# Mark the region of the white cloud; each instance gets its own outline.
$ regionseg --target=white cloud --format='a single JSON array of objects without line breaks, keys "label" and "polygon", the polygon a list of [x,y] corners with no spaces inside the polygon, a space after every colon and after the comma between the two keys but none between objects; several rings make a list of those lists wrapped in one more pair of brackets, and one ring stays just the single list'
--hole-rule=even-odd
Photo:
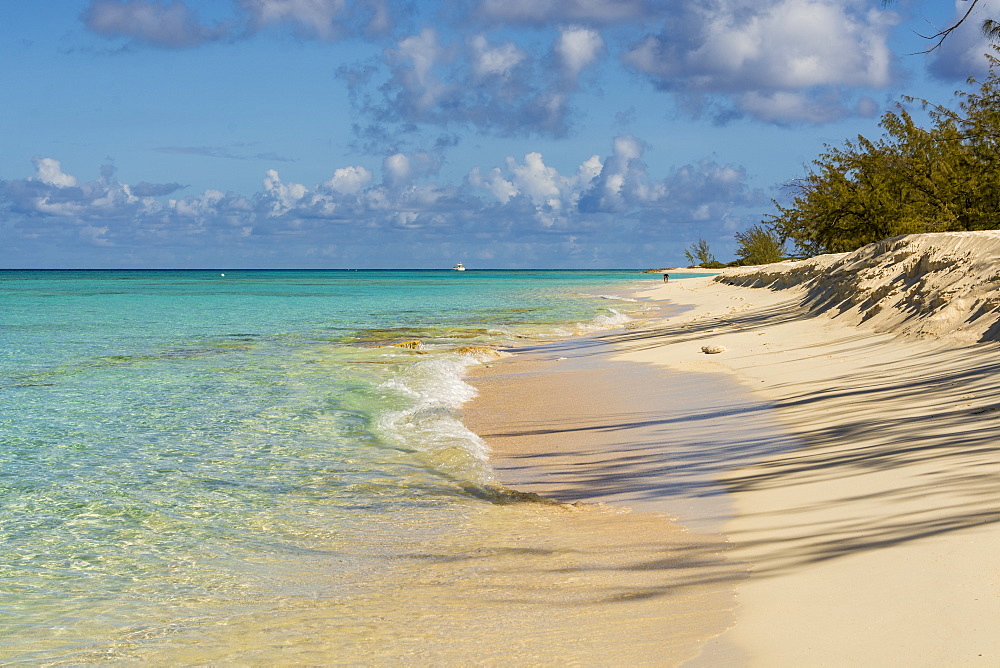
[{"label": "white cloud", "polygon": [[817,100],[805,93],[786,91],[778,91],[762,92],[752,91],[736,97],[738,108],[760,120],[777,123],[804,122],[819,124],[836,120],[845,115],[844,106],[837,101],[829,101]]},{"label": "white cloud", "polygon": [[581,205],[586,209],[594,211],[625,211],[632,207],[636,201],[651,201],[656,198],[650,194],[650,188],[644,165],[638,162],[644,151],[644,147],[638,139],[632,136],[622,136],[614,138],[612,154],[603,164],[600,172],[595,178],[585,194]]},{"label": "white cloud", "polygon": [[720,221],[735,208],[764,202],[763,195],[747,187],[747,174],[742,168],[705,161],[679,168],[660,180],[652,179],[642,159],[645,143],[635,136],[620,136],[613,141],[612,153],[603,161],[596,155],[583,162],[572,176],[565,176],[552,166],[546,164],[542,155],[536,152],[526,154],[522,163],[511,157],[506,158],[505,171],[495,167],[484,176],[480,169],[472,170],[467,180],[470,187],[489,192],[498,204],[516,211],[519,202],[531,204],[535,219],[545,227],[571,226],[582,217],[628,213],[651,219],[665,218],[673,222]]},{"label": "white cloud", "polygon": [[94,0],[81,17],[88,30],[106,37],[125,37],[159,47],[176,48],[190,47],[221,38],[226,34],[227,28],[223,26],[206,27],[200,24],[194,12],[179,0],[173,0],[169,3],[150,0]]},{"label": "white cloud", "polygon": [[395,50],[388,50],[386,54],[388,62],[402,65],[395,70],[396,81],[404,90],[406,95],[404,104],[412,105],[419,114],[431,110],[447,90],[447,86],[435,76],[433,71],[439,60],[445,56],[445,52],[439,45],[436,31],[426,28],[418,34],[402,39]]},{"label": "white cloud", "polygon": [[179,200],[168,200],[166,209],[184,218],[205,218],[213,215],[219,202],[224,198],[224,193],[216,190],[209,190],[198,197],[190,197]]},{"label": "white cloud", "polygon": [[266,202],[268,216],[279,216],[295,208],[298,202],[304,198],[308,191],[304,185],[294,183],[284,184],[277,171],[272,169],[267,171],[263,183],[264,191],[261,199]]},{"label": "white cloud", "polygon": [[580,165],[573,180],[574,187],[579,190],[587,187],[600,173],[603,167],[603,164],[599,156],[593,155]]},{"label": "white cloud", "polygon": [[348,167],[336,169],[331,179],[323,184],[327,188],[341,194],[349,195],[358,193],[373,180],[371,171],[362,166],[350,166]]},{"label": "white cloud", "polygon": [[61,170],[61,163],[54,159],[49,158],[35,157],[33,163],[36,169],[36,174],[35,179],[44,183],[60,187],[71,187],[77,185],[77,179],[70,175],[64,174]]},{"label": "white cloud", "polygon": [[763,200],[747,188],[747,175],[741,168],[706,162],[686,166],[658,180],[651,177],[642,161],[644,143],[635,136],[616,137],[609,157],[591,156],[566,173],[547,163],[540,152],[530,152],[521,159],[507,158],[502,165],[474,168],[458,187],[432,180],[441,164],[427,153],[398,153],[385,157],[381,181],[360,165],[334,169],[332,178],[311,187],[284,181],[276,170],[267,170],[257,192],[248,197],[209,189],[198,195],[166,200],[135,196],[132,186],[115,181],[111,169],[102,169],[102,176],[86,183],[64,173],[56,159],[37,158],[34,177],[0,183],[0,205],[7,210],[5,224],[0,230],[0,247],[12,248],[14,242],[59,245],[71,238],[92,248],[132,249],[146,255],[164,247],[282,250],[295,243],[304,248],[337,246],[354,263],[359,246],[383,249],[393,244],[407,263],[423,244],[437,253],[456,244],[508,249],[495,255],[511,266],[538,263],[552,243],[564,244],[568,235],[577,239],[557,253],[562,266],[574,263],[566,253],[580,251],[613,263],[615,255],[607,251],[627,227],[647,241],[670,235],[670,225],[720,226],[732,220],[734,210]]},{"label": "white cloud", "polygon": [[604,49],[604,41],[596,31],[575,26],[562,29],[556,43],[555,50],[559,57],[567,77],[573,80],[577,78],[583,69],[597,61]]},{"label": "white cloud", "polygon": [[409,184],[412,179],[411,163],[409,157],[402,153],[396,153],[385,158],[382,165],[385,182],[387,186],[394,188],[402,187]]},{"label": "white cloud", "polygon": [[662,33],[644,36],[624,57],[625,63],[650,77],[660,88],[680,94],[746,96],[737,106],[742,110],[763,120],[823,122],[854,112],[854,108],[843,105],[827,114],[817,112],[816,90],[838,87],[881,89],[892,81],[892,56],[887,41],[888,28],[897,19],[893,13],[876,11],[858,0],[770,0],[750,3],[743,0],[722,0],[710,7],[687,2],[666,19]]},{"label": "white cloud", "polygon": [[464,125],[499,136],[525,136],[534,134],[561,137],[568,133],[572,110],[570,94],[576,90],[576,76],[599,57],[604,47],[599,35],[584,28],[568,29],[557,37],[549,54],[533,55],[510,42],[491,43],[483,34],[468,40],[443,43],[438,32],[428,28],[398,41],[397,47],[383,51],[384,77],[370,68],[342,68],[338,74],[346,81],[357,115],[377,119],[377,123],[361,127],[374,144],[391,144],[421,125],[453,127]]},{"label": "white cloud", "polygon": [[506,204],[515,196],[520,192],[513,182],[504,178],[499,168],[493,168],[484,178],[479,167],[475,167],[470,173],[467,180],[472,187],[488,190],[496,199],[500,204]]},{"label": "white cloud", "polygon": [[308,33],[327,40],[338,35],[341,29],[337,20],[345,10],[346,4],[345,0],[241,0],[241,7],[250,14],[254,26],[258,28],[286,22],[291,22],[298,25]]},{"label": "white cloud", "polygon": [[508,78],[512,76],[514,68],[526,60],[527,54],[511,42],[506,42],[498,46],[491,47],[484,35],[478,35],[470,40],[473,59],[473,70],[476,76],[480,78],[490,76]]},{"label": "white cloud", "polygon": [[618,136],[613,141],[613,151],[616,157],[619,157],[624,160],[635,160],[641,158],[645,150],[642,142],[633,136]]},{"label": "white cloud", "polygon": [[542,155],[536,151],[525,155],[523,163],[519,163],[513,158],[507,158],[507,167],[513,175],[513,181],[519,192],[528,196],[536,206],[545,205],[558,207],[561,193],[560,184],[564,181],[555,168],[545,165]]},{"label": "white cloud", "polygon": [[394,13],[408,13],[408,8],[395,5],[391,8],[387,0],[240,0],[234,3],[236,12],[234,16],[210,26],[202,24],[188,2],[181,0],[91,0],[91,5],[82,13],[81,19],[90,31],[107,38],[128,38],[135,42],[166,48],[194,47],[208,42],[249,36],[269,27],[291,26],[300,37],[330,40],[348,37],[385,35],[390,32],[396,23]]}]

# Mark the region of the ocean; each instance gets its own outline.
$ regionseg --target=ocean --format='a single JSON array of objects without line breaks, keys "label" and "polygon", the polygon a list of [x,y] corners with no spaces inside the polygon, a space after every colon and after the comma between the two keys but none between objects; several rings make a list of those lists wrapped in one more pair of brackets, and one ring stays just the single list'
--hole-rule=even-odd
[{"label": "ocean", "polygon": [[2,271],[0,279],[0,661],[52,664],[163,663],[492,663],[510,659],[585,660],[593,651],[574,642],[588,613],[595,592],[626,592],[640,575],[595,566],[624,544],[622,516],[615,508],[574,509],[522,496],[495,481],[484,442],[461,423],[461,407],[475,392],[465,379],[471,367],[495,362],[518,344],[583,335],[624,326],[647,315],[651,306],[629,295],[661,277],[622,271]]}]

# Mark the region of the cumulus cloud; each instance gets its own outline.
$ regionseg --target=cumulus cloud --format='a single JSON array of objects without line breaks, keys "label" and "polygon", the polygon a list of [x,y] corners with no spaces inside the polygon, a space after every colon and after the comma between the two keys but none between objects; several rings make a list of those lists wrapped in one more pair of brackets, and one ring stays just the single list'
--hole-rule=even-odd
[{"label": "cumulus cloud", "polygon": [[[743,116],[774,124],[827,123],[848,116],[870,116],[876,113],[870,92],[888,87],[895,73],[886,35],[898,18],[893,12],[877,10],[862,0],[716,0],[708,3],[685,0],[674,3],[533,0],[529,2],[481,0],[472,10],[489,29],[458,42],[430,27],[401,38],[383,52],[381,62],[339,70],[359,118],[370,120],[355,127],[361,137],[375,144],[397,145],[403,136],[430,127],[465,127],[498,136],[567,136],[572,132],[581,75],[600,65],[608,52],[615,53],[625,67],[642,74],[661,91],[672,94],[682,110],[723,123]],[[551,45],[548,51],[496,38],[503,24],[543,22]],[[625,45],[620,38],[650,24],[663,26],[658,32],[648,32]]]},{"label": "cumulus cloud", "polygon": [[94,0],[80,17],[85,26],[94,33],[111,38],[125,37],[137,42],[165,48],[181,48],[194,46],[224,37],[228,31],[227,27],[220,25],[210,27],[201,24],[194,12],[181,1],[162,2],[155,0]]},{"label": "cumulus cloud", "polygon": [[[673,95],[683,110],[721,122],[744,116],[776,124],[829,122],[847,116],[872,113],[869,92],[887,87],[894,73],[886,34],[897,19],[893,12],[878,10],[865,0],[682,0],[666,3],[643,0],[480,0],[456,4],[454,22],[477,26],[478,34],[460,36],[425,25],[405,34],[397,31],[402,14],[408,17],[416,6],[384,0],[235,0],[233,16],[212,26],[198,20],[190,0],[92,0],[82,17],[88,28],[99,35],[168,48],[190,47],[212,41],[247,37],[264,30],[289,29],[304,39],[329,40],[380,36],[385,46],[379,59],[342,66],[338,75],[347,86],[358,120],[355,130],[364,145],[396,146],[428,128],[469,128],[492,135],[565,137],[572,132],[581,77],[612,53],[628,68],[644,76],[662,91]],[[950,41],[931,66],[942,77],[957,73],[979,57],[980,44],[968,36]],[[169,150],[245,159],[241,152],[215,147],[180,147]],[[528,47],[523,32],[504,30],[511,25],[529,25],[541,29]]]},{"label": "cumulus cloud", "polygon": [[385,34],[393,28],[394,20],[386,0],[241,0],[240,7],[248,16],[252,31],[276,25],[290,25],[302,36],[330,40],[345,36],[360,28],[369,34]]},{"label": "cumulus cloud", "polygon": [[92,221],[96,223],[108,218],[122,218],[146,212],[150,200],[137,195],[126,185],[119,183],[112,178],[114,169],[107,166],[103,167],[101,177],[89,182],[80,182],[75,176],[64,173],[60,161],[51,158],[37,157],[33,159],[36,172],[34,176],[21,180],[4,182],[0,188],[0,197],[10,212],[31,218],[45,217],[72,218],[81,221]]},{"label": "cumulus cloud", "polygon": [[817,105],[830,103],[829,88],[884,88],[892,79],[892,59],[886,35],[896,16],[855,0],[767,0],[753,3],[742,0],[720,0],[709,4],[684,3],[673,8],[659,33],[645,35],[623,56],[624,63],[647,76],[659,89],[689,96],[724,96],[737,112],[774,122],[823,122],[855,113],[857,107],[843,102],[820,115]]},{"label": "cumulus cloud", "polygon": [[77,185],[77,181],[75,177],[63,173],[60,162],[50,158],[36,157],[32,160],[36,170],[35,180],[45,184],[63,188]]},{"label": "cumulus cloud", "polygon": [[261,201],[268,203],[266,214],[272,217],[281,215],[293,210],[296,206],[306,195],[308,191],[304,185],[293,183],[287,185],[283,183],[277,171],[272,169],[267,171],[263,183],[264,189],[260,197]]},{"label": "cumulus cloud", "polygon": [[417,180],[426,178],[435,174],[440,168],[440,162],[430,154],[425,152],[417,152],[413,154],[395,153],[386,157],[383,161],[382,165],[385,185],[391,188],[398,189],[410,186]]},{"label": "cumulus cloud", "polygon": [[877,102],[864,95],[851,105],[837,89],[823,89],[806,92],[787,91],[747,92],[736,97],[739,108],[746,113],[762,121],[775,123],[798,122],[821,124],[835,121],[846,115],[852,115],[862,117],[874,117],[878,110]]},{"label": "cumulus cloud", "polygon": [[250,15],[252,23],[256,28],[287,22],[293,23],[308,33],[326,39],[336,36],[340,31],[338,20],[345,10],[346,4],[345,0],[242,0],[241,6]]},{"label": "cumulus cloud", "polygon": [[127,38],[133,42],[164,48],[185,48],[223,39],[251,35],[268,28],[289,27],[301,38],[331,40],[360,35],[376,36],[389,33],[395,25],[394,12],[409,11],[394,5],[392,10],[387,0],[239,0],[235,7],[236,13],[224,21],[209,25],[200,22],[195,11],[183,0],[92,0],[81,16],[81,20],[90,31],[107,38]]},{"label": "cumulus cloud", "polygon": [[568,78],[575,80],[584,69],[598,60],[604,48],[604,42],[600,34],[593,30],[574,26],[562,29],[555,46],[555,50],[559,57],[564,71]]},{"label": "cumulus cloud", "polygon": [[20,243],[75,244],[108,249],[140,249],[143,254],[164,247],[269,249],[298,243],[302,248],[335,247],[348,254],[364,246],[382,250],[393,243],[405,261],[411,249],[426,246],[428,254],[457,245],[478,244],[510,266],[524,266],[553,244],[560,244],[559,262],[573,263],[569,254],[606,248],[622,236],[666,240],[677,226],[719,227],[730,224],[737,211],[766,201],[748,186],[748,176],[741,167],[705,161],[675,169],[662,178],[653,177],[642,159],[647,147],[640,138],[625,135],[614,139],[609,156],[592,155],[570,171],[560,171],[537,152],[472,169],[460,185],[436,182],[441,163],[427,153],[395,153],[383,159],[380,179],[367,166],[353,165],[332,169],[330,178],[312,186],[287,180],[276,169],[265,170],[259,191],[247,196],[210,189],[186,197],[166,198],[179,184],[120,183],[112,167],[102,169],[99,177],[87,182],[63,171],[58,159],[36,158],[34,174],[23,179],[0,182],[0,204],[7,212],[0,245],[11,249]]},{"label": "cumulus cloud", "polygon": [[761,193],[748,187],[744,168],[707,161],[679,168],[660,181],[652,178],[642,158],[645,151],[645,142],[633,136],[621,136],[614,139],[611,155],[603,159],[596,155],[583,162],[572,175],[564,175],[545,163],[543,156],[537,152],[526,154],[521,162],[510,156],[506,161],[506,170],[495,168],[484,176],[480,170],[473,170],[466,181],[473,187],[488,191],[498,204],[511,206],[519,200],[532,208],[535,220],[545,227],[563,227],[590,215],[636,214],[643,218],[684,222],[719,219],[734,208],[759,204],[764,200]]},{"label": "cumulus cloud", "polygon": [[397,91],[396,101],[416,116],[421,117],[431,113],[442,99],[453,94],[435,73],[435,67],[447,65],[450,58],[448,52],[439,45],[437,31],[426,27],[419,34],[407,37],[399,41],[398,48],[387,50],[385,54],[387,64],[394,68],[393,83]]},{"label": "cumulus cloud", "polygon": [[499,168],[493,168],[484,176],[479,167],[474,167],[467,177],[467,182],[474,188],[488,190],[497,201],[503,205],[507,204],[511,199],[519,193],[519,190],[512,181],[506,179]]},{"label": "cumulus cloud", "polygon": [[580,206],[585,211],[627,211],[637,198],[651,200],[655,198],[650,189],[645,167],[640,161],[645,149],[639,140],[631,136],[624,136],[614,139],[612,155],[605,161],[596,177],[583,197]]},{"label": "cumulus cloud", "polygon": [[362,166],[350,166],[335,170],[331,179],[327,181],[323,184],[325,188],[334,192],[344,195],[350,195],[358,193],[372,181],[373,176],[370,170]]},{"label": "cumulus cloud", "polygon": [[495,77],[508,80],[513,76],[516,67],[527,59],[527,53],[511,42],[507,41],[497,45],[491,45],[484,35],[476,35],[469,41],[472,58],[472,67],[474,75],[478,78]]},{"label": "cumulus cloud", "polygon": [[594,65],[604,53],[605,43],[596,31],[579,27],[562,28],[555,36],[549,53],[532,54],[509,41],[490,41],[486,35],[477,35],[460,42],[445,42],[437,31],[428,28],[399,40],[396,46],[385,50],[382,59],[383,67],[342,68],[338,74],[346,84],[359,116],[374,119],[375,123],[359,129],[360,133],[383,143],[391,143],[395,134],[412,131],[419,126],[472,127],[479,131],[501,136],[543,135],[561,138],[569,133],[572,109],[570,96],[577,88],[577,78],[583,70]]}]

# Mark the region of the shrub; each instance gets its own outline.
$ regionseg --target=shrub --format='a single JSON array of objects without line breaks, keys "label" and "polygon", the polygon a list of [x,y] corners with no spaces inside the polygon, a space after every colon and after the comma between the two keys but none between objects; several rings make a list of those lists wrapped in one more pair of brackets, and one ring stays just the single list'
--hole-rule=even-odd
[{"label": "shrub", "polygon": [[784,244],[778,233],[761,225],[754,225],[745,232],[735,234],[738,245],[736,253],[741,263],[750,265],[765,264],[781,261],[784,256]]}]

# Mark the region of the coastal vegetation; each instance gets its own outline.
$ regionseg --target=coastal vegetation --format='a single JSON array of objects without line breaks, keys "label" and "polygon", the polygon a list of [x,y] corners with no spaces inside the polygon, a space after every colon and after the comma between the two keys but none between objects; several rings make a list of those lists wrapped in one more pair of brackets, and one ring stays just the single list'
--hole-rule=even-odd
[{"label": "coastal vegetation", "polygon": [[710,249],[709,244],[704,238],[700,238],[697,242],[691,244],[684,252],[689,263],[693,266],[708,268],[714,268],[707,265],[719,264]]},{"label": "coastal vegetation", "polygon": [[736,250],[737,260],[727,263],[723,263],[716,260],[707,241],[702,239],[690,245],[685,251],[685,255],[692,268],[716,269],[731,266],[737,266],[767,264],[787,259],[785,253],[784,240],[777,232],[762,224],[757,224],[740,233],[736,233],[737,248]]},{"label": "coastal vegetation", "polygon": [[[999,229],[1000,221],[1000,58],[989,56],[992,66],[982,83],[971,77],[969,83],[980,87],[972,92],[957,92],[958,102],[956,110],[909,96],[881,118],[882,137],[872,140],[862,136],[839,147],[829,147],[813,162],[806,176],[785,185],[795,194],[788,206],[775,202],[778,212],[764,220],[763,228],[781,241],[791,241],[806,255],[850,251],[882,239],[910,233]],[[927,123],[925,128],[904,105],[918,107],[926,112]]]},{"label": "coastal vegetation", "polygon": [[735,237],[738,245],[736,253],[739,259],[735,264],[740,265],[754,265],[774,263],[785,259],[784,241],[779,234],[763,225],[758,224],[750,227],[746,232],[736,233]]}]

